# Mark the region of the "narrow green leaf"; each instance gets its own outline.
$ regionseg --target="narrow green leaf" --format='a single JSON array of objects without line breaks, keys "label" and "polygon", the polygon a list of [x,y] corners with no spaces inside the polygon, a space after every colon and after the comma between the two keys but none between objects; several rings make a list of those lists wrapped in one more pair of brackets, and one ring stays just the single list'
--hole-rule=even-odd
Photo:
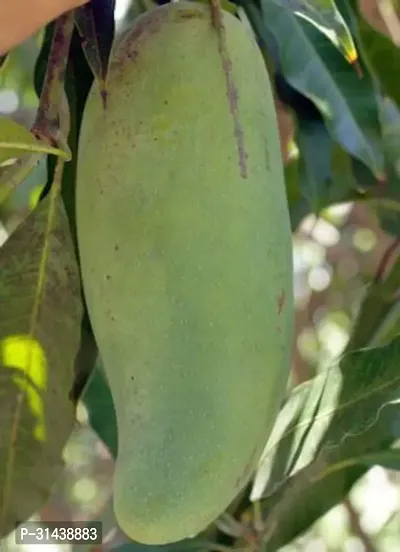
[{"label": "narrow green leaf", "polygon": [[84,5],[75,10],[75,21],[80,33],[82,37],[82,48],[84,52],[88,63],[98,83],[104,102],[106,101],[106,79],[108,67],[108,62],[114,35],[114,18],[115,0],[98,0],[95,2],[91,2]]},{"label": "narrow green leaf", "polygon": [[382,87],[384,93],[391,97],[397,104],[400,108],[400,82],[399,78],[400,70],[400,49],[393,43],[391,39],[374,29],[363,17],[360,11],[357,0],[346,0],[345,4],[350,11],[350,16],[355,18],[354,24],[357,42],[365,60],[368,62],[369,68],[377,79]]},{"label": "narrow green leaf", "polygon": [[314,380],[305,383],[294,388],[285,404],[280,411],[274,427],[260,461],[259,466],[253,484],[251,495],[251,500],[256,501],[272,493],[293,470],[293,463],[298,453],[298,447],[301,442],[302,435],[298,428],[302,425],[306,427],[310,426],[314,407],[313,400],[318,402],[318,394],[310,388],[317,382],[318,391],[324,379],[320,377]]},{"label": "narrow green leaf", "polygon": [[316,104],[324,117],[328,130],[346,151],[366,164],[377,177],[382,178],[385,168],[381,139],[378,108],[376,94],[371,81],[366,74],[361,80],[354,70],[327,39],[309,23],[270,0],[262,0],[263,23],[274,36],[278,45],[280,66],[288,82]]},{"label": "narrow green leaf", "polygon": [[346,23],[333,0],[274,0],[279,4],[292,10],[294,14],[307,20],[328,38],[338,49],[349,63],[354,63],[358,57],[357,51],[350,31]]},{"label": "narrow green leaf", "polygon": [[343,357],[340,362],[293,392],[290,400],[281,411],[260,463],[252,494],[254,501],[272,492],[287,478],[312,463],[318,454],[330,456],[324,450],[345,447],[347,437],[363,433],[376,422],[379,411],[390,401],[400,395],[400,374],[398,370],[400,363],[400,337],[384,349],[375,349],[352,353]]},{"label": "narrow green leaf", "polygon": [[75,422],[75,408],[68,395],[73,383],[75,357],[79,347],[82,310],[79,273],[67,220],[61,201],[55,193],[39,204],[38,208],[23,222],[0,249],[0,370],[2,399],[0,403],[1,432],[0,445],[0,536],[7,534],[15,528],[15,524],[24,521],[44,504],[63,466],[61,454]]},{"label": "narrow green leaf", "polygon": [[35,138],[26,128],[12,120],[4,116],[0,116],[0,167],[10,163],[9,162],[20,157],[24,153],[34,153],[53,154],[67,161],[70,159],[70,153],[48,145]]}]

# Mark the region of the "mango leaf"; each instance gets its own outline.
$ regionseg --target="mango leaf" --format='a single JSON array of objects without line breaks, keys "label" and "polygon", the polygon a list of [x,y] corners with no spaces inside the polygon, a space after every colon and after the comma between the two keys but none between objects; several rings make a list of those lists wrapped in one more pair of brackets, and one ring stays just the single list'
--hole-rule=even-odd
[{"label": "mango leaf", "polygon": [[358,57],[357,51],[352,36],[346,23],[333,0],[274,0],[279,4],[292,10],[294,14],[307,20],[328,38],[338,49],[349,63],[354,63]]},{"label": "mango leaf", "polygon": [[[264,494],[270,494],[287,476],[292,475],[312,462],[320,452],[324,457],[326,448],[335,448],[335,456],[348,437],[363,433],[375,422],[380,410],[384,405],[400,396],[400,374],[398,370],[400,363],[400,336],[383,353],[380,348],[347,354],[335,365],[298,389],[292,396],[290,401],[281,412],[262,459],[252,496],[257,500]],[[276,464],[283,473],[278,477],[270,478],[273,452],[277,453],[284,448],[288,451],[283,464],[281,457]],[[261,477],[266,483],[261,484]]]},{"label": "mango leaf", "polygon": [[[381,348],[360,350],[344,355],[338,363],[300,388],[294,390],[287,403],[263,455],[252,492],[253,501],[266,496],[261,505],[266,517],[264,540],[268,552],[276,550],[288,542],[312,523],[332,505],[331,500],[343,498],[350,488],[348,483],[363,472],[365,455],[386,451],[400,436],[398,420],[400,415],[400,336]],[[339,486],[334,491],[332,482]]]},{"label": "mango leaf", "polygon": [[369,466],[358,462],[360,450],[385,451],[391,444],[393,437],[388,435],[387,430],[398,416],[398,408],[388,405],[376,425],[361,436],[353,436],[349,442],[347,450],[342,449],[344,459],[336,459],[332,457],[330,469],[325,469],[322,460],[319,464],[312,463],[292,477],[288,478],[274,493],[260,503],[262,514],[268,521],[265,531],[265,552],[275,552],[301,534],[333,507],[345,499],[355,482],[368,471]]},{"label": "mango leaf", "polygon": [[400,84],[398,76],[400,71],[400,49],[393,43],[391,39],[374,29],[363,17],[360,11],[357,0],[344,0],[343,5],[349,12],[349,17],[353,18],[353,24],[354,32],[358,46],[362,54],[374,76],[378,79],[384,93],[390,96],[400,107]]},{"label": "mango leaf", "polygon": [[82,311],[79,273],[67,220],[60,200],[52,195],[42,202],[8,239],[0,250],[0,361],[1,391],[0,416],[2,420],[0,446],[0,536],[4,535],[15,529],[15,524],[25,520],[44,504],[63,466],[61,455],[75,422],[75,408],[68,396],[73,381],[75,357],[79,346]]},{"label": "mango leaf", "polygon": [[376,93],[368,74],[364,74],[361,80],[354,70],[324,36],[308,22],[297,17],[273,1],[262,0],[263,21],[265,26],[275,37],[279,53],[280,68],[290,84],[315,103],[324,117],[328,130],[347,152],[359,159],[370,168],[377,178],[383,178],[385,166],[380,134],[379,116]]},{"label": "mango leaf", "polygon": [[82,47],[88,63],[99,85],[104,102],[106,95],[105,83],[107,74],[108,62],[114,35],[114,20],[115,0],[92,0],[92,1],[78,8],[75,12],[75,21],[82,39]]},{"label": "mango leaf", "polygon": [[116,416],[112,396],[104,371],[101,360],[98,358],[95,368],[82,395],[81,399],[87,410],[90,425],[110,451],[114,458],[116,458],[118,449],[118,440]]},{"label": "mango leaf", "polygon": [[70,160],[70,153],[48,145],[35,138],[26,128],[12,120],[4,116],[0,116],[0,167],[5,166],[15,159],[19,158],[23,153],[43,153],[56,155],[66,160]]}]

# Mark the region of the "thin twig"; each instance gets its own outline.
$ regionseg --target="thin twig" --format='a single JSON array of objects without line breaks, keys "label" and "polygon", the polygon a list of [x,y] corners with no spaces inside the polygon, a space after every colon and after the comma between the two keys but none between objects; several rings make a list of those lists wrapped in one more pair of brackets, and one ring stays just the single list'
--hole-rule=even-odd
[{"label": "thin twig", "polygon": [[[41,92],[38,112],[32,130],[39,137],[46,140],[57,143],[59,138],[59,112],[62,105],[64,92],[64,82],[69,52],[74,26],[74,14],[72,10],[56,19],[54,32],[42,90]],[[64,141],[67,138],[63,136]]]}]

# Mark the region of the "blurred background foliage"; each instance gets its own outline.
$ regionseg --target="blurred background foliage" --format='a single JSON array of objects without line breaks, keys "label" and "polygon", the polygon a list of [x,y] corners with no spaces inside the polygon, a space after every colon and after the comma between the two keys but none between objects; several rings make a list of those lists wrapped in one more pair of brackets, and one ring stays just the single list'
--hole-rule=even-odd
[{"label": "blurred background foliage", "polygon": [[[400,231],[397,213],[384,216],[367,201],[342,201],[340,189],[354,188],[354,199],[363,199],[361,192],[375,186],[380,171],[378,152],[373,144],[369,153],[350,159],[342,148],[358,156],[361,147],[339,128],[335,129],[334,165],[326,180],[323,163],[317,163],[324,155],[325,144],[330,141],[321,114],[306,96],[310,89],[309,64],[318,63],[329,73],[338,59],[331,50],[327,58],[326,37],[316,45],[307,21],[302,28],[304,47],[314,48],[314,57],[304,67],[299,60],[295,68],[289,52],[282,53],[282,44],[266,32],[264,53],[269,67],[277,67],[276,49],[281,48],[280,63],[288,80],[282,80],[282,72],[275,74],[276,102],[289,197],[298,194],[297,184],[301,181],[302,197],[293,202],[295,294],[296,300],[296,336],[290,386],[297,385],[322,372],[327,364],[345,349],[356,311],[367,287],[373,279],[383,256]],[[96,378],[79,404],[78,413],[79,423],[65,451],[67,469],[47,505],[34,519],[38,521],[102,519],[109,534],[102,551],[121,545],[118,550],[134,551],[157,550],[127,543],[126,538],[116,528],[109,505],[114,459],[117,443],[112,421],[113,408],[98,365]],[[332,508],[303,535],[281,549],[285,552],[400,552],[400,476],[398,472],[375,465],[355,484],[346,500]],[[43,31],[10,52],[0,70],[0,111],[30,129],[39,103],[33,83],[35,65],[43,40]],[[43,160],[0,209],[0,244],[36,204],[47,179],[46,164]],[[385,0],[361,0],[359,6],[365,20],[394,44],[400,45],[400,24],[395,12],[400,7]],[[384,130],[386,139],[384,155],[390,158],[394,177],[400,173],[400,121],[395,107],[391,114],[389,106],[385,111],[389,123]],[[116,4],[116,33],[122,33],[140,12],[152,3],[145,0],[119,0]],[[352,85],[340,82],[341,74],[336,73],[332,85],[340,106]],[[261,3],[252,1],[243,6],[251,22]],[[7,550],[39,550],[38,546],[16,546],[11,535],[7,542]],[[358,126],[357,104],[361,98],[354,97],[347,108]],[[300,99],[288,86],[288,81],[305,94]],[[272,22],[277,13],[265,11]],[[334,187],[337,200],[333,202],[330,187]],[[59,550],[55,545],[45,548],[50,552]],[[393,181],[399,194],[398,180]],[[351,2],[342,5],[344,12]],[[281,42],[287,40],[282,33]]]}]

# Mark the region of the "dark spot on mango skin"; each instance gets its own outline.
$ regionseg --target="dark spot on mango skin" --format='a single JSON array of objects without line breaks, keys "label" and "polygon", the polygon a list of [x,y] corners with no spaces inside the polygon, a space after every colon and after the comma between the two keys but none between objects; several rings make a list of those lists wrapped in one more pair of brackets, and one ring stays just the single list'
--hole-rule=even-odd
[{"label": "dark spot on mango skin", "polygon": [[207,14],[203,11],[198,9],[182,9],[175,12],[171,19],[171,10],[168,4],[146,13],[139,17],[135,23],[134,30],[130,30],[125,36],[124,41],[124,46],[120,54],[114,60],[112,67],[113,70],[123,69],[127,60],[135,62],[140,54],[140,42],[146,39],[159,31],[162,24],[171,20],[178,22],[193,19],[205,19]]},{"label": "dark spot on mango skin", "polygon": [[281,289],[280,292],[277,303],[278,309],[278,314],[280,315],[282,312],[285,302],[285,293],[283,289]]},{"label": "dark spot on mango skin", "polygon": [[123,48],[117,50],[118,54],[114,58],[110,72],[119,70],[123,70],[127,60],[135,61],[140,53],[140,46],[139,41],[144,39],[157,32],[164,21],[168,20],[169,16],[168,12],[164,9],[160,9],[144,14],[138,18],[133,29],[128,31],[123,40]]}]

